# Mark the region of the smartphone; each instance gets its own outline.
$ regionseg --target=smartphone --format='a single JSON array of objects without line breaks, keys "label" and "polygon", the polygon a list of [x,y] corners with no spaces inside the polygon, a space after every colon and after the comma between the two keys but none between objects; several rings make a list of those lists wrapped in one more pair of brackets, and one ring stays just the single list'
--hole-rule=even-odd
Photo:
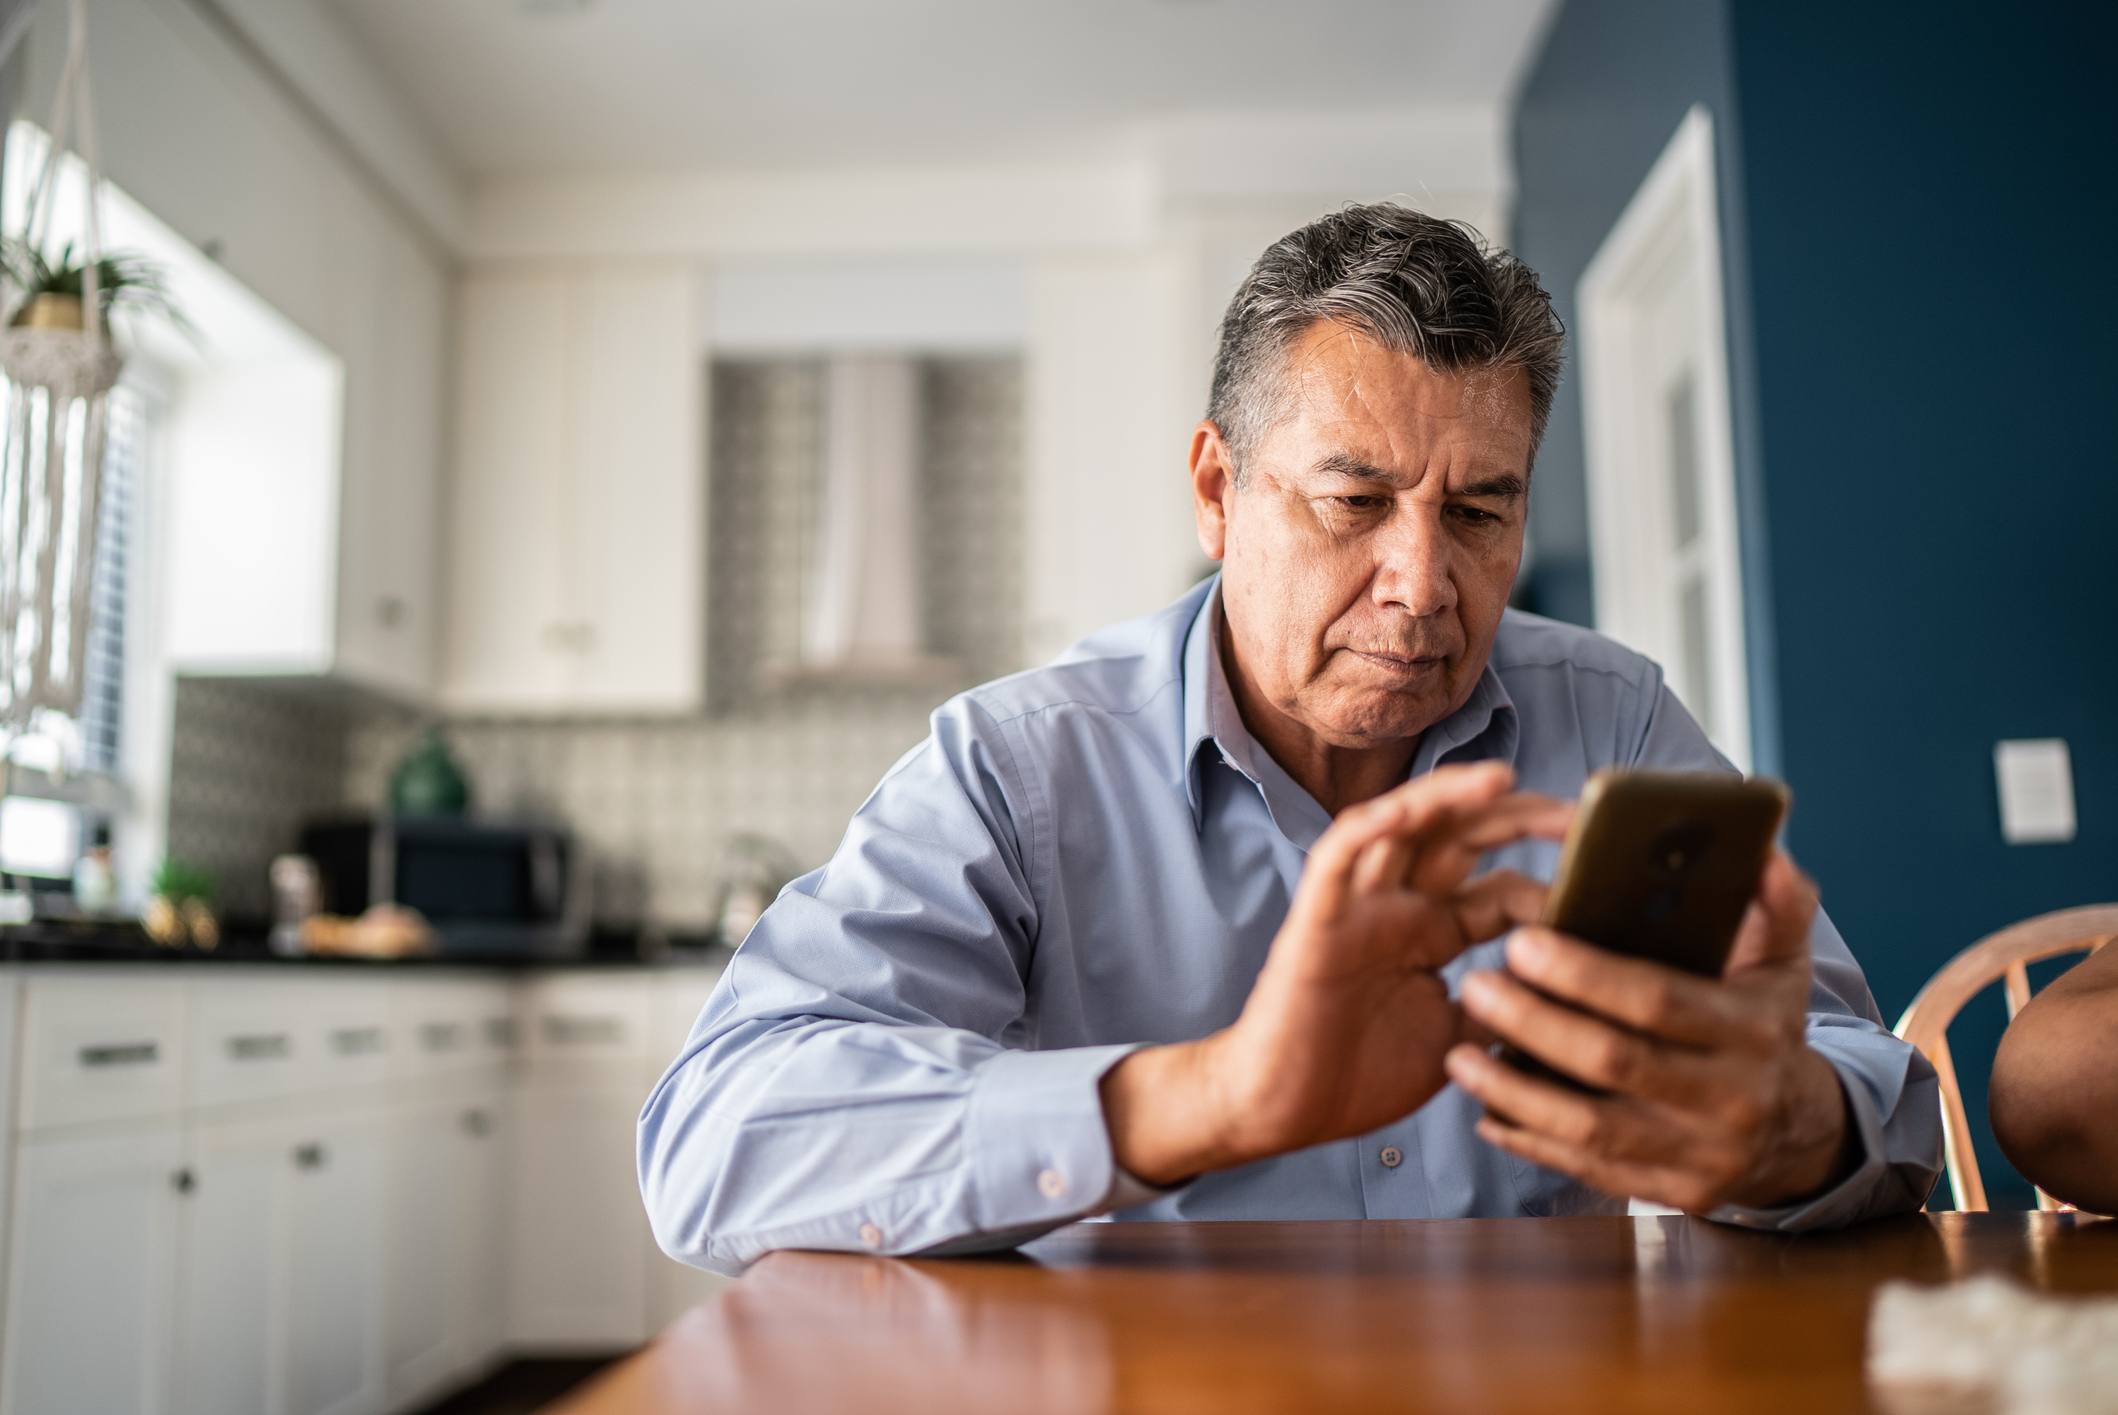
[{"label": "smartphone", "polygon": [[[1792,794],[1779,782],[1700,772],[1604,769],[1586,782],[1548,894],[1544,924],[1609,951],[1647,959],[1705,977],[1720,977],[1790,804]],[[1500,1055],[1521,1069],[1587,1089],[1510,1045]]]}]

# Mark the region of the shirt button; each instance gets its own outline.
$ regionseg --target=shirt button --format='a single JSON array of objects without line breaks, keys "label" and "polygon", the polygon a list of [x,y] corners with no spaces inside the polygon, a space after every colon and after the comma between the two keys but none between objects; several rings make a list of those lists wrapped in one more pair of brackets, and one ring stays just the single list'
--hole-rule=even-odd
[{"label": "shirt button", "polygon": [[1067,1184],[1065,1177],[1057,1170],[1047,1168],[1039,1173],[1037,1180],[1037,1188],[1046,1198],[1056,1200],[1066,1192]]},{"label": "shirt button", "polygon": [[861,1225],[858,1236],[863,1245],[871,1249],[880,1247],[883,1237],[881,1231],[871,1223]]},{"label": "shirt button", "polygon": [[1381,1162],[1385,1167],[1394,1169],[1400,1165],[1403,1159],[1402,1152],[1395,1146],[1386,1146],[1380,1152],[1379,1157]]}]

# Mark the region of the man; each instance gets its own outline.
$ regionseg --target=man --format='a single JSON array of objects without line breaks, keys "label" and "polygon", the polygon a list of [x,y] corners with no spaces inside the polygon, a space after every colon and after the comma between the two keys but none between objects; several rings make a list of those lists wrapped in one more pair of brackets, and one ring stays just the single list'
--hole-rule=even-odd
[{"label": "man", "polygon": [[[1504,609],[1520,558],[1531,463],[1559,378],[1563,333],[1532,273],[1453,226],[1386,203],[1335,213],[1274,245],[1238,291],[1224,322],[1210,407],[1189,448],[1199,536],[1223,571],[1165,611],[1092,636],[1053,664],[959,695],[860,810],[832,862],[786,889],[748,938],[641,1119],[639,1171],[657,1238],[674,1257],[730,1272],[777,1247],[948,1253],[1009,1245],[1074,1219],[1427,1217],[1622,1212],[1630,1195],[1761,1228],[1811,1229],[1919,1207],[1939,1170],[1934,1074],[1883,1028],[1858,967],[1789,862],[1775,859],[1723,980],[1696,980],[1531,927],[1583,778],[1609,763],[1728,770],[1650,663],[1591,633]],[[1608,1093],[1566,1090],[1504,1067],[1481,1044],[1505,1038]]]},{"label": "man", "polygon": [[2118,1216],[2118,946],[2106,945],[2055,980],[2017,1015],[2004,1034],[1995,1058],[1989,1093],[1989,1113],[1996,1139],[2017,1170],[2054,1197],[2095,1213]]}]

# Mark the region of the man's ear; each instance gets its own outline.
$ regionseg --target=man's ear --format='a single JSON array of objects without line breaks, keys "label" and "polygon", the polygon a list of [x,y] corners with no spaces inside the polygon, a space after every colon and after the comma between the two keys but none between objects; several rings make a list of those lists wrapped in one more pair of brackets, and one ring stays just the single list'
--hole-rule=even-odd
[{"label": "man's ear", "polygon": [[1195,428],[1188,453],[1197,533],[1201,550],[1209,560],[1222,560],[1226,550],[1228,520],[1235,491],[1235,475],[1230,456],[1218,425],[1210,420],[1203,420]]}]

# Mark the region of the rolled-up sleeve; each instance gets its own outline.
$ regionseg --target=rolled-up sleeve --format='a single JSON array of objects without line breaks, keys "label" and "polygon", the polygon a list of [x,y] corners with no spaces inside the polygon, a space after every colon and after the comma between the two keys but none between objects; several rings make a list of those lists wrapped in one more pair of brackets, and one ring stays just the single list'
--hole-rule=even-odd
[{"label": "rolled-up sleeve", "polygon": [[[1716,1221],[1788,1232],[1830,1228],[1921,1209],[1942,1170],[1942,1136],[1938,1078],[1925,1057],[1888,1030],[1852,952],[1821,908],[1811,929],[1812,982],[1806,1031],[1809,1044],[1834,1068],[1844,1090],[1849,1121],[1859,1129],[1859,1162],[1843,1181],[1821,1194],[1781,1207],[1761,1210],[1728,1204],[1706,1216]],[[1636,759],[1638,766],[1734,771],[1666,686],[1660,689]]]},{"label": "rolled-up sleeve", "polygon": [[1035,893],[1025,861],[1035,834],[1001,727],[961,698],[936,714],[933,734],[894,768],[855,817],[831,864],[789,885],[744,941],[679,1056],[645,1103],[639,1131],[639,1178],[656,1240],[675,1259],[731,1274],[772,1249],[798,1248],[905,1253],[1009,1246],[1095,1210],[1115,1176],[1098,1081],[1131,1046],[1027,1050],[1026,981],[1037,924]]}]

